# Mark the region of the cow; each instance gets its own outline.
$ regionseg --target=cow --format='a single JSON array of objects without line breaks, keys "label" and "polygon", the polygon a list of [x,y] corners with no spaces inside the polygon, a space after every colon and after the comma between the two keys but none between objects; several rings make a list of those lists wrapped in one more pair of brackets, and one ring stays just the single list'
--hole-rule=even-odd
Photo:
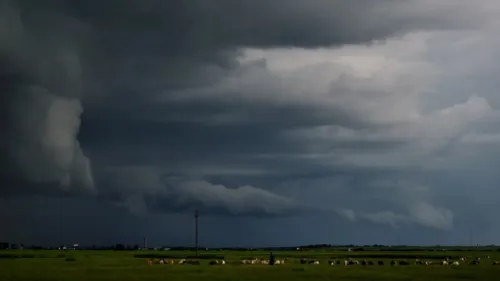
[{"label": "cow", "polygon": [[498,261],[493,261],[492,265],[500,265],[500,262]]},{"label": "cow", "polygon": [[470,264],[475,265],[479,265],[480,263],[480,261],[478,260],[473,260],[473,262],[472,260]]},{"label": "cow", "polygon": [[360,263],[364,266],[368,265],[367,264],[367,262],[368,261],[364,260]]},{"label": "cow", "polygon": [[392,259],[390,263],[392,265],[390,266],[395,266],[396,264],[397,263],[393,260]]},{"label": "cow", "polygon": [[439,263],[442,265],[448,265],[448,261],[444,260],[443,260]]},{"label": "cow", "polygon": [[452,266],[459,266],[459,262],[458,261],[454,261],[453,263],[452,261]]}]

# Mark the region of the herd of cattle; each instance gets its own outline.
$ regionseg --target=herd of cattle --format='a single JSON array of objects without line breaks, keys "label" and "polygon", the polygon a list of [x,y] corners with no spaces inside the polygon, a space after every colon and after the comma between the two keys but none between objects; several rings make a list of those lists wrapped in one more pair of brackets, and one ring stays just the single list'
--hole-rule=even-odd
[{"label": "herd of cattle", "polygon": [[[477,257],[470,260],[466,257],[460,257],[454,261],[446,256],[443,260],[437,261],[427,261],[416,259],[412,262],[405,260],[392,260],[388,263],[392,266],[401,265],[399,266],[418,265],[427,265],[458,266],[461,264],[466,264],[477,265],[481,264],[481,258]],[[327,264],[331,266],[338,265],[342,265],[346,266],[353,265],[373,266],[375,265],[382,266],[386,265],[384,261],[380,260],[375,263],[374,261],[361,260],[361,261],[350,258],[343,260],[329,260]],[[170,259],[169,260],[162,258],[153,262],[152,258],[148,260],[148,264],[183,264],[200,265],[200,260],[193,260],[181,259],[177,261]],[[259,264],[264,265],[271,265],[270,261],[266,259],[256,258],[246,259],[240,260],[239,264],[248,264],[255,265]],[[319,265],[321,261],[314,259],[310,259],[300,258],[300,264],[310,264]],[[225,265],[227,261],[223,260],[211,260],[208,265]],[[281,265],[289,262],[288,258],[280,260],[275,260],[273,265]],[[492,261],[492,265],[500,265],[500,261]],[[490,256],[485,256],[488,261]]]}]

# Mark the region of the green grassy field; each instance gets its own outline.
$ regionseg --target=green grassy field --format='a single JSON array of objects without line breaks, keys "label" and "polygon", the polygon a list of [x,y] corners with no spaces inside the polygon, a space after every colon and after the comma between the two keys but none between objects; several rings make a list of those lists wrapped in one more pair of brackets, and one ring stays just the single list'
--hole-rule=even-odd
[{"label": "green grassy field", "polygon": [[[159,252],[129,251],[118,252],[110,251],[38,251],[22,250],[20,251],[0,251],[0,280],[45,280],[49,281],[66,280],[118,280],[122,281],[133,280],[219,280],[223,281],[240,280],[277,280],[281,281],[296,280],[403,280],[424,280],[428,281],[451,280],[500,280],[500,266],[493,266],[491,261],[500,259],[500,252],[428,252],[380,252],[376,251],[362,252],[330,251],[323,250],[286,252],[282,251],[273,252],[278,259],[287,258],[289,263],[282,265],[243,265],[238,262],[243,258],[257,257],[268,258],[268,252],[202,251],[201,256],[216,255],[223,258],[229,263],[225,265],[212,266],[208,264],[211,259],[200,259],[201,265],[147,265],[147,257],[135,255],[161,255],[177,259],[195,254],[191,252],[181,252],[165,251]],[[454,258],[459,256],[482,257],[487,255],[491,256],[491,260],[484,259],[480,265],[471,265],[464,263],[457,267],[433,265],[432,266],[416,265],[390,267],[390,259],[414,261],[415,259],[439,261],[444,255]],[[385,266],[345,266],[341,265],[329,266],[327,260],[344,260],[347,256],[360,260],[385,261]],[[303,265],[298,261],[302,257],[320,260],[321,265]]]}]

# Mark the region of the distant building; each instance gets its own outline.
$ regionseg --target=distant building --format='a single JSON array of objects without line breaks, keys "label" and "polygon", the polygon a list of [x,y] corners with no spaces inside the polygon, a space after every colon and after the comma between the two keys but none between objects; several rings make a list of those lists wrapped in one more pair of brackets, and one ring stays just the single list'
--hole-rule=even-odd
[{"label": "distant building", "polygon": [[0,248],[1,250],[10,249],[10,244],[6,242],[0,242]]}]

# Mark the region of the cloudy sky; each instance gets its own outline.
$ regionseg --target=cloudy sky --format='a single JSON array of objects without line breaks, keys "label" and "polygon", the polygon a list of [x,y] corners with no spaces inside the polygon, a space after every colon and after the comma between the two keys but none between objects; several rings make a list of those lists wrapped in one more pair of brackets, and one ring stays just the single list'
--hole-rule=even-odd
[{"label": "cloudy sky", "polygon": [[310,243],[355,244],[468,244],[472,228],[474,243],[500,243],[500,223],[495,214],[499,214],[500,111],[500,3],[496,0],[273,0],[100,0],[42,1],[0,0],[0,217],[2,224],[0,240],[22,243],[139,243],[145,235],[153,245],[192,245],[193,210],[200,209],[200,244],[211,246],[293,245]]}]

